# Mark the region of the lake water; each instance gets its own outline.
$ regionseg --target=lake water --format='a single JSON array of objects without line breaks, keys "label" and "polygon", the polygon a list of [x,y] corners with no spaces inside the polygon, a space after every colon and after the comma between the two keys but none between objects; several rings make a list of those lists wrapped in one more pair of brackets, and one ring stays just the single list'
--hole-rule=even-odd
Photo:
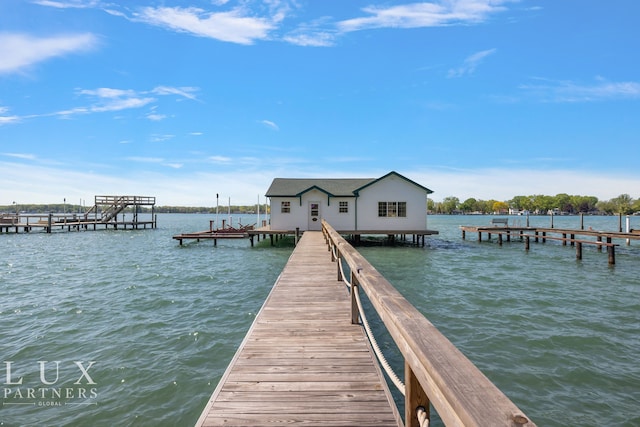
[{"label": "lake water", "polygon": [[[207,229],[211,215],[160,214],[156,230],[110,230],[0,235],[0,323],[1,387],[0,426],[193,426],[293,249],[271,247],[264,241],[252,248],[247,240],[188,242],[182,247],[170,237],[176,234]],[[616,249],[616,266],[608,266],[606,250],[600,253],[590,245],[584,247],[582,261],[575,260],[575,250],[557,242],[533,243],[527,253],[522,242],[478,243],[476,234],[461,238],[460,225],[489,224],[489,216],[429,216],[428,227],[441,233],[428,238],[425,247],[360,247],[366,258],[539,426],[640,426],[640,240]],[[618,217],[584,217],[584,228],[617,230]],[[379,338],[397,369],[403,365],[388,337]],[[555,217],[555,227],[580,227],[580,217]],[[549,226],[550,217],[530,217],[531,226]],[[242,224],[256,223],[255,216],[242,216]],[[631,217],[631,228],[640,228],[640,217]],[[524,217],[511,217],[511,222],[525,223]]]}]

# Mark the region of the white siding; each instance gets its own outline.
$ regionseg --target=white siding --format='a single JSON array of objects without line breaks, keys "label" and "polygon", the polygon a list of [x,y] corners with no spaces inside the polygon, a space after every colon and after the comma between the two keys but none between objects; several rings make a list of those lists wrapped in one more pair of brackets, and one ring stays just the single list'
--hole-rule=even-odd
[{"label": "white siding", "polygon": [[[337,230],[353,230],[355,226],[355,198],[347,198],[329,197],[326,193],[316,190],[312,190],[302,195],[302,199],[295,197],[271,197],[271,230],[293,230],[298,227],[301,230],[309,230],[309,202],[319,202],[320,206],[320,219],[324,219]],[[281,213],[281,201],[290,201],[290,213]],[[348,213],[340,213],[339,210],[340,201],[348,201]]]},{"label": "white siding", "polygon": [[[324,206],[322,212],[322,218],[326,220],[335,230],[355,230],[355,198],[343,198],[333,197],[327,202],[331,203],[327,206]],[[339,213],[340,201],[347,202],[348,204],[348,213]]]},{"label": "white siding", "polygon": [[[360,191],[360,196],[357,200],[357,211],[358,217],[357,224],[358,230],[422,230],[426,229],[427,216],[426,211],[427,195],[425,190],[395,175],[391,175],[365,188]],[[378,202],[406,202],[407,217],[378,217]]]},{"label": "white siding", "polygon": [[[272,230],[294,230],[299,227],[302,230],[306,230],[307,216],[307,205],[301,206],[299,198],[293,197],[273,197],[271,200],[271,209],[270,222]],[[290,213],[281,213],[281,201],[290,201]],[[304,227],[302,223],[304,220]]]}]

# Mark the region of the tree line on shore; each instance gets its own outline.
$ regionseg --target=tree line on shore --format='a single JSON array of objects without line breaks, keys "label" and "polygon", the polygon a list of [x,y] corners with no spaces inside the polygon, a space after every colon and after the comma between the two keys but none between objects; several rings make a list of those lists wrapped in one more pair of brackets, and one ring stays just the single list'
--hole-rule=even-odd
[{"label": "tree line on shore", "polygon": [[[517,211],[527,211],[533,214],[546,214],[551,211],[572,214],[584,213],[591,214],[631,214],[640,212],[640,199],[635,199],[627,194],[622,194],[609,200],[600,201],[597,197],[591,196],[571,195],[561,193],[554,196],[540,195],[516,196],[507,201],[485,200],[469,198],[461,202],[456,196],[449,196],[438,202],[428,198],[427,207],[429,212],[439,214],[452,214],[459,213],[463,214],[476,213],[490,214],[495,213],[508,213],[510,209]],[[84,213],[88,207],[72,204],[15,204],[0,206],[0,213],[16,213],[20,212],[29,213]],[[156,213],[189,213],[216,214],[216,207],[176,206],[157,206],[152,210]],[[231,205],[217,208],[220,214],[226,214],[230,210],[232,214],[257,214],[257,205]],[[266,204],[260,206],[260,214],[269,213],[270,206]],[[140,207],[139,212],[151,213],[151,207]],[[124,212],[132,212],[130,208]]]},{"label": "tree line on shore", "polygon": [[[81,214],[87,211],[89,207],[76,204],[66,204],[62,203],[56,204],[17,204],[0,206],[0,213],[22,213],[45,214],[50,212],[54,213]],[[216,214],[216,207],[178,206],[154,206],[153,213],[179,213],[202,214]],[[227,214],[230,210],[232,214],[236,215],[241,214],[257,214],[257,205],[248,206],[232,205],[217,208],[220,214]],[[151,207],[145,206],[140,206],[138,212],[147,213],[151,213]],[[262,214],[269,209],[269,205],[260,205],[260,213]],[[129,207],[123,211],[128,213],[133,211],[133,207]]]},{"label": "tree line on shore", "polygon": [[511,210],[520,212],[525,211],[535,214],[546,214],[550,212],[570,214],[586,213],[591,214],[632,214],[640,211],[640,199],[633,199],[629,194],[622,194],[609,200],[600,201],[597,197],[593,196],[570,195],[565,193],[561,193],[554,196],[542,195],[516,196],[507,201],[489,200],[484,200],[469,198],[462,202],[455,196],[446,197],[440,202],[428,200],[428,211],[439,214],[451,214],[460,213],[464,214],[475,213],[489,214],[494,213],[507,213]]}]

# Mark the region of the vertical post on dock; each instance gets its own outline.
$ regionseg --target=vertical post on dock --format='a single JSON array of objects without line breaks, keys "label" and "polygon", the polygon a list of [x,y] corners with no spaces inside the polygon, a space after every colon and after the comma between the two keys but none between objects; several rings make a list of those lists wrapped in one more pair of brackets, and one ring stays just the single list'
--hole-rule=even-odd
[{"label": "vertical post on dock", "polygon": [[612,240],[611,236],[607,236],[606,241],[609,244],[607,248],[608,250],[608,261],[609,265],[614,265],[615,263],[615,246],[611,244]]},{"label": "vertical post on dock", "polygon": [[[626,233],[630,233],[630,218],[628,214],[626,217]],[[629,246],[630,246],[630,240],[628,237],[626,240],[626,245]]]},{"label": "vertical post on dock", "polygon": [[341,266],[342,266],[342,261],[340,252],[338,248],[336,248],[336,257],[337,277],[337,281],[342,282],[344,281],[344,279]]},{"label": "vertical post on dock", "polygon": [[609,265],[614,265],[615,263],[615,246],[613,245],[609,245],[608,248],[608,261]]},{"label": "vertical post on dock", "polygon": [[583,230],[584,230],[584,213],[581,212],[580,215],[580,229]]},{"label": "vertical post on dock", "polygon": [[53,213],[49,212],[48,217],[48,219],[46,231],[47,233],[51,233],[52,231],[52,214]]},{"label": "vertical post on dock", "polygon": [[619,224],[618,226],[619,230],[617,231],[622,232],[622,213],[619,213],[619,222],[618,220]]},{"label": "vertical post on dock", "polygon": [[552,211],[550,217],[551,221],[550,228],[554,228],[554,215]]},{"label": "vertical post on dock", "polygon": [[426,414],[426,420],[430,419],[430,403],[427,395],[414,374],[409,364],[405,360],[405,427],[419,427],[423,424],[421,424],[417,414],[419,408],[423,409]]},{"label": "vertical post on dock", "polygon": [[[602,236],[600,235],[598,235],[596,239],[598,243],[599,242],[602,242]],[[602,250],[602,245],[598,244],[597,246],[598,250],[598,252],[601,252]]]},{"label": "vertical post on dock", "polygon": [[359,290],[358,290],[356,274],[360,272],[362,268],[358,267],[355,273],[351,268],[350,280],[351,310],[351,324],[359,324],[359,314],[358,305],[357,301],[356,294]]},{"label": "vertical post on dock", "polygon": [[582,258],[582,243],[580,242],[576,242],[576,258],[577,260],[581,260]]},{"label": "vertical post on dock", "polygon": [[530,237],[531,236],[527,235],[525,237],[525,250],[528,251],[529,251],[530,247]]},{"label": "vertical post on dock", "polygon": [[503,242],[503,238],[502,233],[498,233],[498,240],[499,246],[502,246]]}]

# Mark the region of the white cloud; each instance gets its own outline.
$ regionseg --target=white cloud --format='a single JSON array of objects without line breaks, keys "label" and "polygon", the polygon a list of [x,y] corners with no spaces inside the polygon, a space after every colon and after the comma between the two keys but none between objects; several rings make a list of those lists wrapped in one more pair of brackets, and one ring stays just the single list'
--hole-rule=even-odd
[{"label": "white cloud", "polygon": [[102,105],[92,106],[91,109],[92,112],[101,112],[118,111],[127,109],[138,108],[145,106],[155,101],[155,98],[128,98],[124,99],[119,99],[106,103]]},{"label": "white cloud", "polygon": [[10,157],[22,159],[27,160],[35,160],[36,156],[32,154],[26,153],[8,153],[4,152],[6,153],[0,153],[0,155]]},{"label": "white cloud", "polygon": [[89,106],[77,107],[68,110],[64,110],[56,113],[56,115],[63,116],[69,116],[79,114],[110,112],[143,107],[157,100],[151,97],[146,97],[139,95],[136,91],[110,88],[99,88],[90,90],[79,90],[77,94],[84,95],[98,99],[97,103]]},{"label": "white cloud", "polygon": [[208,12],[202,9],[194,7],[183,8],[177,7],[146,7],[135,17],[139,20],[149,24],[168,28],[175,31],[189,33],[197,36],[211,38],[223,41],[244,44],[251,44],[256,40],[267,38],[269,31],[275,28],[275,24],[268,19],[244,15],[240,9],[223,12]]},{"label": "white cloud", "polygon": [[69,8],[86,8],[95,7],[100,4],[98,0],[75,0],[65,1],[43,0],[34,0],[33,3],[43,6],[58,8],[62,9]]},{"label": "white cloud", "polygon": [[279,130],[279,128],[277,124],[271,121],[267,120],[261,120],[260,123],[273,130]]},{"label": "white cloud", "polygon": [[478,65],[487,57],[495,53],[496,49],[492,49],[481,51],[471,55],[465,59],[463,65],[455,69],[451,69],[448,73],[448,77],[461,77],[465,75],[469,75],[474,73]]},{"label": "white cloud", "polygon": [[93,96],[102,99],[104,104],[100,106],[94,106],[88,109],[91,111],[114,111],[120,109],[142,107],[157,100],[152,97],[147,97],[148,93],[161,96],[175,95],[189,99],[196,100],[194,93],[199,89],[192,87],[181,87],[159,86],[149,91],[142,91],[140,92],[128,89],[101,88],[90,90],[80,90],[78,94]]},{"label": "white cloud", "polygon": [[97,88],[99,89],[88,90],[86,89],[77,91],[79,94],[93,96],[100,98],[115,98],[130,97],[135,96],[136,92],[132,90],[127,90],[108,88]]},{"label": "white cloud", "polygon": [[13,115],[7,115],[7,114],[10,110],[6,107],[0,107],[0,126],[7,124],[18,123],[21,119],[19,116]]},{"label": "white cloud", "polygon": [[[24,119],[55,116],[62,118],[69,118],[75,115],[120,111],[130,109],[140,108],[156,102],[156,98],[148,96],[149,93],[162,96],[175,95],[193,100],[197,100],[193,93],[199,89],[191,87],[183,87],[177,88],[166,86],[160,86],[148,91],[137,91],[129,89],[101,88],[93,89],[82,89],[77,91],[78,95],[86,96],[97,99],[96,103],[86,106],[75,107],[63,110],[35,115],[21,116],[10,116],[6,115],[9,110],[7,107],[0,107],[0,126],[8,124],[18,123]],[[146,116],[148,120],[159,121],[164,119],[168,116],[153,113],[155,105],[150,113]]]},{"label": "white cloud", "polygon": [[155,134],[151,135],[150,140],[152,142],[163,142],[174,138],[175,136],[176,135],[168,134]]},{"label": "white cloud", "polygon": [[67,54],[86,51],[93,49],[97,44],[97,38],[93,35],[89,33],[81,34],[63,35],[52,37],[36,37],[25,34],[13,33],[0,33],[0,74],[19,72],[38,63],[45,61],[52,58],[63,56]]},{"label": "white cloud", "polygon": [[211,156],[207,159],[212,162],[214,163],[223,164],[229,163],[233,160],[231,158],[223,156]]},{"label": "white cloud", "polygon": [[130,157],[127,157],[126,160],[134,162],[147,163],[161,163],[165,160],[161,158],[149,157],[139,157],[134,156]]},{"label": "white cloud", "polygon": [[150,113],[146,115],[146,118],[152,121],[161,121],[167,118],[167,116],[163,114],[154,113]]},{"label": "white cloud", "polygon": [[324,31],[316,31],[305,33],[297,31],[283,37],[283,40],[289,43],[300,46],[323,47],[329,47],[334,45],[335,41],[336,35],[332,33]]},{"label": "white cloud", "polygon": [[177,87],[163,86],[159,86],[150,91],[154,94],[161,95],[177,95],[189,99],[193,100],[197,100],[197,99],[193,92],[198,92],[198,88],[192,87]]},{"label": "white cloud", "polygon": [[393,6],[384,8],[375,6],[371,6],[361,9],[369,16],[345,20],[338,23],[338,28],[344,32],[375,28],[409,28],[428,27],[481,22],[485,20],[492,14],[505,10],[501,5],[511,0],[442,0],[440,1],[424,2]]},{"label": "white cloud", "polygon": [[640,98],[640,82],[610,82],[598,77],[593,84],[581,84],[570,81],[556,81],[544,79],[536,79],[543,83],[537,84],[523,85],[519,87],[533,96],[547,102],[589,102],[616,99],[636,99]]}]

